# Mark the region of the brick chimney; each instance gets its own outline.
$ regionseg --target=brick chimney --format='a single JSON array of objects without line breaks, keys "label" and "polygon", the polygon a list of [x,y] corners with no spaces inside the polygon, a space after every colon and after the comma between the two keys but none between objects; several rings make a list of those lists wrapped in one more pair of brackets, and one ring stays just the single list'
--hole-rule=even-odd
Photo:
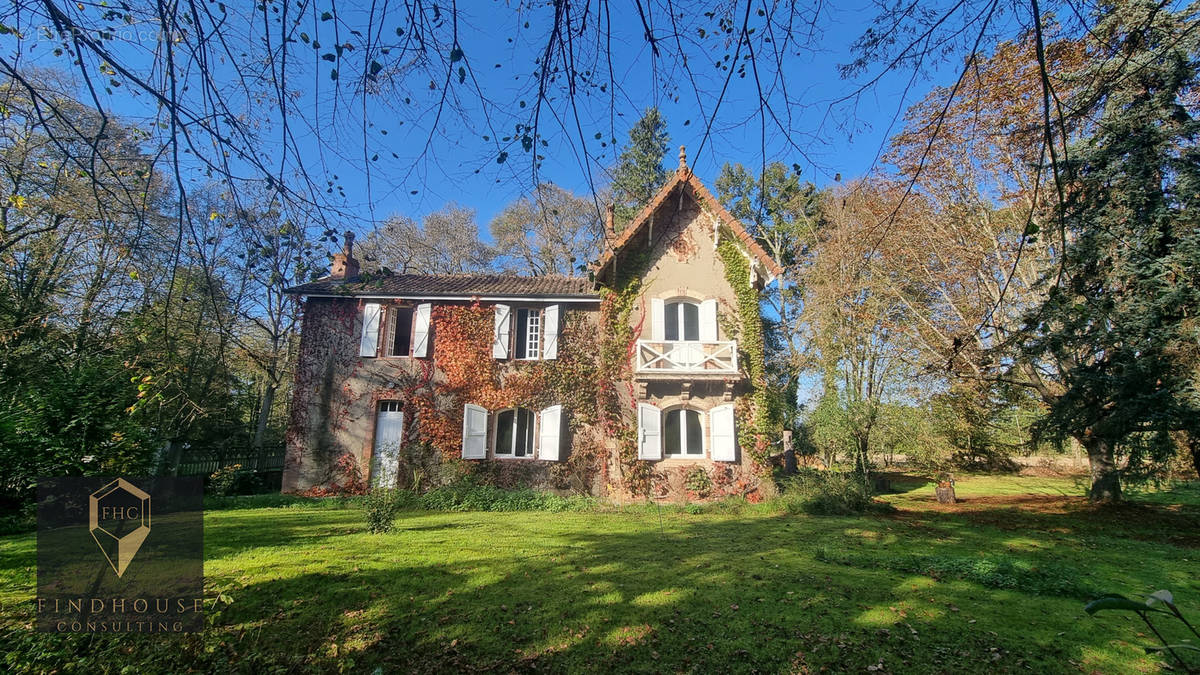
[{"label": "brick chimney", "polygon": [[330,278],[335,279],[352,279],[359,276],[360,268],[359,262],[353,257],[352,252],[353,244],[355,236],[353,232],[347,231],[344,236],[344,248],[342,252],[334,255],[330,274]]},{"label": "brick chimney", "polygon": [[611,203],[606,206],[606,216],[604,226],[606,239],[611,240],[615,239],[617,234],[615,228],[615,206]]}]

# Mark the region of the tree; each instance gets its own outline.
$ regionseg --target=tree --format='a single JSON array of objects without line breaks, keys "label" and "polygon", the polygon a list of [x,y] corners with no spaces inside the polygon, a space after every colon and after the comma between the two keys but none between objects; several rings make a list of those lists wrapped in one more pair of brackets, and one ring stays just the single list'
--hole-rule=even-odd
[{"label": "tree", "polygon": [[773,387],[785,412],[785,426],[794,427],[798,412],[797,399],[803,356],[801,315],[804,295],[803,280],[817,236],[821,196],[813,184],[801,181],[799,175],[779,163],[767,164],[757,176],[740,164],[725,163],[715,183],[719,199],[731,214],[747,225],[748,230],[773,258],[783,266],[784,274],[764,292],[766,335],[770,348],[767,352],[767,372],[775,383]]},{"label": "tree", "polygon": [[453,274],[474,273],[489,269],[495,255],[494,251],[479,239],[479,231],[474,210],[449,203],[438,210],[427,215],[420,224],[407,217],[393,216],[369,233],[358,249],[365,268],[383,268],[396,273],[437,274]]},{"label": "tree", "polygon": [[1102,94],[1072,103],[1099,114],[1090,136],[1074,144],[1063,168],[1069,180],[1067,196],[1059,208],[1066,248],[1061,270],[1046,276],[1047,300],[1030,317],[1024,350],[1031,358],[1061,363],[1064,392],[1052,402],[1045,424],[1051,431],[1078,438],[1087,450],[1092,477],[1091,499],[1114,502],[1122,497],[1116,451],[1123,442],[1137,448],[1138,436],[1149,436],[1162,451],[1173,451],[1168,432],[1181,428],[1193,433],[1200,429],[1200,405],[1194,368],[1188,367],[1200,334],[1195,316],[1200,315],[1200,152],[1196,147],[1200,124],[1182,98],[1200,84],[1197,71],[1200,42],[1194,34],[1195,9],[1175,13],[1152,2],[1132,1],[1104,7],[1089,48],[1089,62],[1079,75],[1103,83]]},{"label": "tree", "polygon": [[[827,385],[817,411],[849,435],[855,469],[865,477],[870,467],[869,456],[875,444],[874,438],[884,405],[900,394],[908,380],[907,365],[913,355],[913,347],[902,330],[908,309],[886,289],[891,284],[868,234],[893,207],[899,187],[885,181],[861,181],[850,184],[826,195],[822,205],[823,220],[813,252],[811,265],[805,270],[802,283],[805,293],[802,321],[807,328],[810,359],[807,365],[822,375]],[[900,217],[912,217],[906,210]]]},{"label": "tree", "polygon": [[620,154],[617,166],[613,171],[612,188],[615,216],[615,225],[619,231],[623,225],[633,219],[643,206],[647,205],[666,182],[668,174],[664,164],[668,151],[669,137],[666,131],[666,122],[656,107],[650,107],[645,110],[642,115],[629,131],[629,141]]},{"label": "tree", "polygon": [[1060,147],[1063,135],[1077,136],[1085,121],[1078,115],[1068,116],[1047,135],[1041,100],[1048,84],[1062,97],[1082,89],[1073,74],[1086,60],[1083,42],[1063,38],[1045,42],[1042,51],[1050,79],[1044,80],[1037,60],[1038,40],[1030,33],[1017,42],[1001,42],[991,54],[968,57],[969,71],[954,86],[938,88],[906,112],[904,129],[891,139],[887,159],[898,168],[895,208],[917,211],[917,218],[896,218],[883,214],[870,236],[892,281],[886,288],[907,309],[904,330],[919,350],[919,369],[928,378],[949,380],[945,390],[932,398],[940,432],[964,460],[994,462],[1031,439],[1015,439],[1004,427],[1012,419],[1029,421],[1063,392],[1060,364],[1052,359],[1031,359],[1017,348],[1024,335],[1026,314],[1040,305],[1046,297],[1045,275],[1056,270],[1062,255],[1057,238],[1048,234],[1055,229],[1057,194],[1053,187],[1052,147]]},{"label": "tree", "polygon": [[537,275],[552,274],[571,275],[586,262],[598,257],[602,226],[592,200],[575,195],[571,192],[551,183],[543,183],[537,187],[531,195],[519,199],[505,207],[491,222],[490,229],[498,256],[497,264],[506,271],[520,270]]},{"label": "tree", "polygon": [[300,311],[299,303],[284,293],[285,289],[308,280],[324,270],[323,257],[302,227],[271,204],[267,193],[263,201],[240,208],[230,205],[226,224],[232,227],[234,239],[230,246],[232,272],[236,280],[238,298],[234,303],[238,317],[231,334],[250,364],[257,391],[258,405],[253,428],[252,445],[261,453],[275,406],[277,393],[289,383],[298,346]]}]

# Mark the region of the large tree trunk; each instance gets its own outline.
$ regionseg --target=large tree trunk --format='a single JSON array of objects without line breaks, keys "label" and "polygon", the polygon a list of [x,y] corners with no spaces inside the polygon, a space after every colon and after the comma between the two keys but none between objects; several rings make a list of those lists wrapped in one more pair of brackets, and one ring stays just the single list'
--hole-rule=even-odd
[{"label": "large tree trunk", "polygon": [[1121,490],[1118,471],[1115,458],[1114,446],[1110,440],[1093,436],[1088,436],[1080,440],[1087,451],[1091,478],[1091,488],[1089,494],[1089,499],[1094,502],[1108,503],[1121,501]]}]

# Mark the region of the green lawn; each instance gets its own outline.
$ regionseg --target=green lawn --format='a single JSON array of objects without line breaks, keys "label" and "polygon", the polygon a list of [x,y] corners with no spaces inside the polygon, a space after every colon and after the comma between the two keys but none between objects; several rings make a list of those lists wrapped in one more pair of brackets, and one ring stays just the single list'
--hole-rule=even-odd
[{"label": "green lawn", "polygon": [[[229,596],[204,634],[188,636],[65,637],[31,633],[35,536],[0,537],[0,639],[11,667],[69,671],[104,664],[142,663],[147,672],[218,671],[286,671],[583,670],[803,672],[823,668],[860,672],[879,664],[885,672],[1148,672],[1157,666],[1139,647],[1153,642],[1125,616],[1087,617],[1081,609],[1092,591],[1144,592],[1172,588],[1180,605],[1200,619],[1200,489],[1149,495],[1140,503],[1097,511],[1078,499],[1071,480],[978,477],[957,482],[962,504],[950,508],[931,505],[932,485],[920,480],[894,483],[902,492],[884,497],[900,509],[894,514],[863,517],[790,516],[764,506],[693,514],[674,508],[637,507],[623,512],[403,513],[393,535],[365,535],[360,511],[350,508],[268,508],[214,511],[206,516],[206,571],[209,596]],[[913,555],[940,565],[939,579],[903,568]]]}]

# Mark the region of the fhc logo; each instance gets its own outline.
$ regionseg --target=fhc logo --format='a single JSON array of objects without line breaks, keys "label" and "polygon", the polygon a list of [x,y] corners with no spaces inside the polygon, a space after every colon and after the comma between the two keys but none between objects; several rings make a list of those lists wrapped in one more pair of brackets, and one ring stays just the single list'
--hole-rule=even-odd
[{"label": "fhc logo", "polygon": [[37,628],[44,631],[101,633],[197,631],[203,628],[203,545],[202,482],[200,478],[159,476],[142,477],[63,477],[38,481],[37,584]]},{"label": "fhc logo", "polygon": [[90,495],[89,502],[89,531],[118,577],[122,576],[150,532],[151,520],[151,496],[122,478],[118,478]]}]

